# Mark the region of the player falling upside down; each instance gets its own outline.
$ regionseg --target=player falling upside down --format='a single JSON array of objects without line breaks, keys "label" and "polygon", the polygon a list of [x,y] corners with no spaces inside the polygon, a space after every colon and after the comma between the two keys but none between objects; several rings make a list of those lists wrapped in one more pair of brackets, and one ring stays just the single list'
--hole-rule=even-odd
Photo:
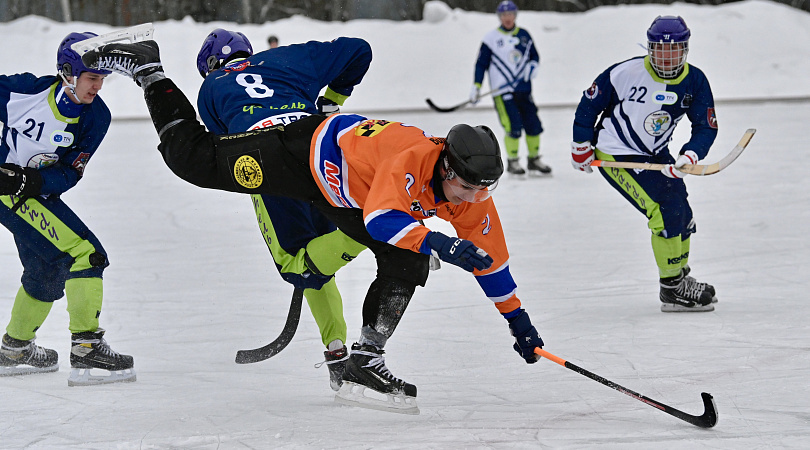
[{"label": "player falling upside down", "polygon": [[[166,164],[179,177],[197,186],[235,192],[281,195],[311,202],[345,233],[374,252],[378,272],[367,293],[363,307],[363,324],[359,341],[354,344],[343,377],[344,383],[336,397],[339,401],[408,413],[417,413],[415,386],[393,376],[385,366],[383,349],[396,328],[417,287],[426,284],[430,254],[473,273],[477,282],[506,320],[515,341],[513,347],[527,363],[537,362],[534,350],[544,344],[516,295],[517,287],[511,275],[506,241],[495,206],[490,196],[504,170],[496,137],[489,128],[455,125],[445,138],[430,137],[418,128],[401,123],[367,119],[358,115],[308,116],[288,126],[272,127],[234,135],[216,136],[199,124],[193,107],[160,67],[157,44],[153,40],[132,44],[110,44],[84,55],[84,61],[92,67],[110,68],[130,76],[144,88],[145,99],[161,141],[159,148]],[[436,216],[451,222],[460,237],[450,237],[427,228],[418,221]],[[377,400],[364,394],[367,388],[386,395],[387,401]]]},{"label": "player falling upside down", "polygon": [[[365,75],[372,58],[370,46],[363,39],[342,37],[329,42],[313,42],[286,46],[253,54],[252,46],[244,34],[217,28],[206,37],[197,58],[197,68],[204,80],[198,95],[199,113],[208,130],[216,134],[233,133],[290,123],[312,114],[335,113]],[[303,291],[320,331],[332,389],[339,389],[348,352],[346,347],[347,329],[343,314],[343,302],[334,277],[335,272],[355,258],[365,247],[348,237],[308,202],[265,194],[251,194],[262,235],[281,275],[286,281]],[[317,96],[324,87],[326,91],[323,97]]]}]

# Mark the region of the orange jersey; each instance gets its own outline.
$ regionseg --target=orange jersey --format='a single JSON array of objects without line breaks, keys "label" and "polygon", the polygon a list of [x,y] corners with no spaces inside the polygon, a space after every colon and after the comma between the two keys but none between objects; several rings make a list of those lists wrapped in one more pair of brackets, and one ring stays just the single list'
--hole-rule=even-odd
[{"label": "orange jersey", "polygon": [[430,254],[431,250],[424,241],[430,230],[418,221],[437,216],[450,222],[460,238],[472,241],[476,246],[485,250],[495,261],[488,270],[474,272],[478,282],[501,312],[510,312],[521,305],[515,294],[516,286],[508,269],[509,257],[501,224],[492,197],[481,203],[465,203],[454,205],[437,197],[433,188],[434,167],[444,146],[445,139],[427,135],[419,128],[398,122],[368,119],[359,115],[340,114],[331,116],[320,125],[313,136],[310,163],[312,174],[324,196],[333,206],[362,209],[366,228],[373,238],[408,250]]}]

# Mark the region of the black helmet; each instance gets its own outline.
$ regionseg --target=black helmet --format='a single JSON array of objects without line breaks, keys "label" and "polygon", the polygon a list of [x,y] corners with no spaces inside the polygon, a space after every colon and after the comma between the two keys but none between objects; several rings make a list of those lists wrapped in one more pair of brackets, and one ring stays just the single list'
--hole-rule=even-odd
[{"label": "black helmet", "polygon": [[473,185],[490,186],[496,183],[503,173],[504,168],[500,150],[497,139],[491,129],[485,126],[472,127],[465,124],[454,125],[447,136],[445,149],[447,161],[449,168],[465,181]]}]

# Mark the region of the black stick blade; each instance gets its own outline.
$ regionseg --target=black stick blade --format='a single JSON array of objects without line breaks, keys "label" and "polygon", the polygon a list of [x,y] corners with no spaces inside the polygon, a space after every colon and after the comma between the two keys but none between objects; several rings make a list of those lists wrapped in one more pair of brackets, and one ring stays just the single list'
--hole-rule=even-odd
[{"label": "black stick blade", "polygon": [[428,97],[425,101],[431,109],[435,111],[444,113],[448,112],[452,112],[462,107],[468,105],[469,101],[450,107],[443,108],[438,106],[434,103]]},{"label": "black stick blade", "polygon": [[698,417],[696,422],[693,422],[694,425],[705,428],[710,428],[716,426],[718,419],[718,414],[714,400],[711,394],[703,392],[701,394],[704,405],[704,413]]},{"label": "black stick blade", "polygon": [[248,364],[263,361],[274,356],[283,350],[291,341],[296,332],[300,317],[303,295],[303,289],[296,288],[293,293],[289,311],[283,330],[277,338],[272,342],[262,347],[254,349],[237,351],[235,362],[238,364]]}]

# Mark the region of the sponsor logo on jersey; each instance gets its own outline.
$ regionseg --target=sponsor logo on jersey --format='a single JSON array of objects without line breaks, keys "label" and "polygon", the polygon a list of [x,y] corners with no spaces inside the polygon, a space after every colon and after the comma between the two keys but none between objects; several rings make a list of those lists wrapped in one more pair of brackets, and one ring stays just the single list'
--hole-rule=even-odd
[{"label": "sponsor logo on jersey", "polygon": [[81,152],[78,156],[73,162],[72,165],[79,173],[81,176],[91,155],[85,152]]},{"label": "sponsor logo on jersey", "polygon": [[249,130],[259,129],[271,126],[282,125],[288,125],[302,118],[310,115],[311,114],[301,111],[297,112],[293,112],[275,115],[261,120],[249,128]]},{"label": "sponsor logo on jersey", "polygon": [[41,169],[49,166],[55,163],[59,160],[59,155],[54,153],[43,153],[32,156],[27,163],[27,167],[38,169]]},{"label": "sponsor logo on jersey", "polygon": [[56,130],[51,134],[50,139],[51,144],[55,146],[64,147],[68,147],[74,143],[74,135],[69,132],[61,130]]},{"label": "sponsor logo on jersey", "polygon": [[644,123],[645,131],[652,136],[659,136],[665,133],[672,125],[672,119],[669,113],[665,111],[660,110],[650,114],[645,118]]},{"label": "sponsor logo on jersey", "polygon": [[251,64],[249,61],[245,60],[237,64],[226,66],[223,70],[226,72],[237,72],[242,71],[251,66]]},{"label": "sponsor logo on jersey", "polygon": [[714,107],[711,107],[707,109],[707,119],[708,123],[711,128],[716,129],[718,128],[718,125]]},{"label": "sponsor logo on jersey", "polygon": [[589,99],[592,100],[597,97],[599,93],[599,89],[598,85],[594,82],[585,92],[584,90],[584,96]]},{"label": "sponsor logo on jersey", "polygon": [[436,215],[437,210],[435,209],[425,210],[421,204],[419,200],[413,200],[410,206],[410,211],[415,212],[421,212],[424,217],[432,217]]},{"label": "sponsor logo on jersey", "polygon": [[393,123],[385,120],[368,120],[356,127],[355,132],[355,136],[372,137],[378,134]]},{"label": "sponsor logo on jersey", "polygon": [[341,190],[341,185],[342,185],[340,177],[341,171],[339,166],[331,161],[325,160],[323,163],[323,176],[329,188],[344,207],[351,207],[347,200],[343,196]]},{"label": "sponsor logo on jersey", "polygon": [[661,91],[657,91],[653,93],[653,102],[659,104],[668,105],[672,105],[676,103],[678,99],[678,95],[674,92]]},{"label": "sponsor logo on jersey", "polygon": [[259,187],[263,181],[263,173],[260,164],[252,157],[248,155],[243,155],[237,159],[233,166],[234,176],[238,184],[249,189],[254,189]]}]

